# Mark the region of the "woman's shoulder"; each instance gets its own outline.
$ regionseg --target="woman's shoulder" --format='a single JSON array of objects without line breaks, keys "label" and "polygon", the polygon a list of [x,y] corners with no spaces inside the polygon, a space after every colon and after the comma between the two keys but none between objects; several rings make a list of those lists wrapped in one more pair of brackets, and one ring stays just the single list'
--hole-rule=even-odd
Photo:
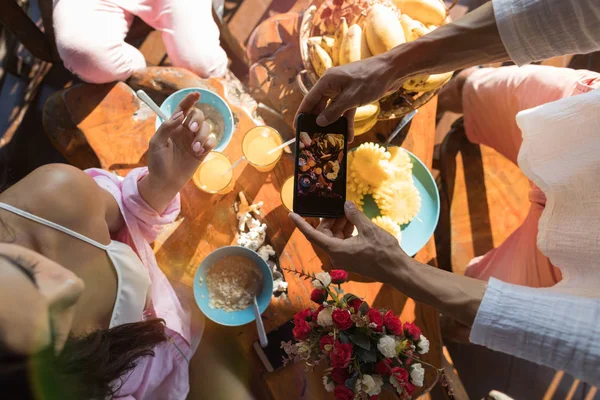
[{"label": "woman's shoulder", "polygon": [[91,222],[103,220],[106,213],[106,197],[111,195],[99,187],[91,177],[81,170],[66,164],[48,164],[36,169],[4,193],[0,199],[4,198],[16,206],[23,208],[36,215],[75,230],[84,227],[89,227]]}]

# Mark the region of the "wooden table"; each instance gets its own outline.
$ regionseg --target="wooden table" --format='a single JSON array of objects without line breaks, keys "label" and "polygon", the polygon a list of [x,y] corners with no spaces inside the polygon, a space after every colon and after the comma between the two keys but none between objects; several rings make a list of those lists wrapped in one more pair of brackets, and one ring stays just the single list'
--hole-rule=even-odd
[{"label": "wooden table", "polygon": [[[273,171],[261,174],[248,164],[242,164],[235,171],[236,184],[234,192],[227,195],[210,195],[198,190],[191,182],[181,191],[182,209],[180,217],[163,231],[154,245],[157,261],[182,296],[192,303],[191,288],[196,267],[206,255],[217,248],[235,243],[236,219],[233,207],[238,192],[243,191],[251,200],[264,202],[264,219],[268,226],[268,236],[278,254],[283,267],[304,269],[315,272],[332,268],[327,256],[313,248],[289,220],[280,200],[280,186],[293,172],[293,157],[287,151]],[[122,175],[132,168],[146,163],[145,154],[148,142],[154,131],[154,116],[135,96],[133,91],[123,83],[112,85],[84,85],[74,87],[54,96],[45,109],[45,125],[50,138],[69,160],[80,167],[96,166],[112,170]],[[273,373],[266,373],[251,346],[257,338],[255,324],[234,328],[225,328],[206,322],[206,338],[215,338],[236,354],[233,358],[239,361],[242,356],[244,368],[233,375],[255,377],[242,383],[255,382],[251,387],[255,398],[292,399],[322,399],[331,398],[323,389],[320,372],[306,373],[303,365],[294,365]],[[235,115],[236,130],[225,152],[233,161],[241,157],[241,141],[245,132],[261,122],[255,115],[256,104],[234,80],[203,80],[183,70],[151,68],[129,81],[134,88],[143,88],[158,99],[180,87],[201,86],[213,90],[226,99]],[[356,281],[347,284],[345,289],[365,298],[372,305],[392,309],[407,321],[415,320],[432,343],[426,361],[441,366],[442,350],[437,311],[415,302],[385,284]],[[289,290],[287,299],[274,299],[263,317],[267,331],[286,323],[299,309],[313,306],[309,300],[310,284],[286,272]],[[411,125],[404,146],[420,158],[426,165],[431,166],[435,125],[436,101],[431,102],[421,109]],[[358,137],[354,144],[385,137],[394,128],[394,122],[379,123],[372,133]],[[435,264],[435,248],[432,239],[416,258],[425,263]],[[205,340],[201,346],[217,346],[214,341]]]}]

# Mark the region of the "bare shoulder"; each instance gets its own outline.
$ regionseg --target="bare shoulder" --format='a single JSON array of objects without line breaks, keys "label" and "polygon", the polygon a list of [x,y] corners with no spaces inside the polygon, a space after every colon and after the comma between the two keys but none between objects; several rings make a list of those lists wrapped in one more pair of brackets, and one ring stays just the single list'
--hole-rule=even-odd
[{"label": "bare shoulder", "polygon": [[72,229],[85,232],[96,227],[104,221],[107,210],[107,198],[110,194],[98,186],[93,179],[84,172],[72,166],[64,164],[49,164],[38,168],[24,178],[4,193],[1,197],[9,199],[11,203],[22,207],[39,216]]}]

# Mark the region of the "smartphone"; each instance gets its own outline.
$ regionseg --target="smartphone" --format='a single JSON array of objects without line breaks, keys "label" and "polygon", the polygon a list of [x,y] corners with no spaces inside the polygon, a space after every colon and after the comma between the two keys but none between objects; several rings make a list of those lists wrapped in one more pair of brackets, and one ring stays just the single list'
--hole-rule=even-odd
[{"label": "smartphone", "polygon": [[315,115],[307,114],[300,114],[296,121],[296,141],[293,208],[294,212],[302,216],[311,217],[336,218],[344,215],[344,205],[346,197],[346,168],[347,146],[347,120],[343,116],[335,122],[325,127],[317,125]]},{"label": "smartphone", "polygon": [[294,342],[293,330],[294,326],[293,320],[291,320],[274,330],[267,335],[268,341],[268,345],[265,349],[261,347],[258,341],[254,342],[253,346],[268,372],[272,372],[279,369],[283,366],[283,358],[287,355],[281,347],[281,342],[286,342],[290,341]]}]

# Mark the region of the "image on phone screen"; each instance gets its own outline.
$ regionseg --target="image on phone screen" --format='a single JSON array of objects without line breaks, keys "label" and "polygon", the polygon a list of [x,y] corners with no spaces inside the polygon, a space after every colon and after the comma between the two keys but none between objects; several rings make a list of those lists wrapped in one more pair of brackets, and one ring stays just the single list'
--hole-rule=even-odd
[{"label": "image on phone screen", "polygon": [[311,126],[300,122],[297,143],[297,149],[295,173],[294,211],[301,215],[310,216],[335,217],[343,215],[343,206],[345,201],[346,187],[346,133],[334,132],[310,131]]}]

